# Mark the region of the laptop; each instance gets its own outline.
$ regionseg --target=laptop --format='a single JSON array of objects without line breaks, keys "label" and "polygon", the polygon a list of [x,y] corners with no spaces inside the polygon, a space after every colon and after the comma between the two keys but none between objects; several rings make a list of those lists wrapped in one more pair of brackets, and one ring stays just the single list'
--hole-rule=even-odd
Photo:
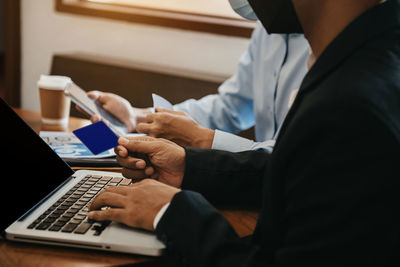
[{"label": "laptop", "polygon": [[[131,179],[125,179],[120,173],[85,170],[79,170],[75,172],[29,127],[4,100],[0,98],[0,115],[2,126],[0,132],[1,147],[3,155],[1,165],[3,169],[0,199],[2,204],[2,217],[0,221],[0,230],[2,238],[9,240],[59,246],[65,246],[155,256],[161,255],[166,247],[157,239],[154,233],[138,229],[134,229],[115,222],[98,222],[87,219],[88,210],[87,205],[101,190],[110,186],[127,186],[131,183]],[[10,168],[11,174],[4,173],[5,168]]]}]

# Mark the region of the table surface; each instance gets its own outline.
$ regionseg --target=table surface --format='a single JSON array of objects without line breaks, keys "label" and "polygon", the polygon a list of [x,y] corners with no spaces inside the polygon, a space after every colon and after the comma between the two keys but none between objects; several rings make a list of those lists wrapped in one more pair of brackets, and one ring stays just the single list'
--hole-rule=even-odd
[{"label": "table surface", "polygon": [[[32,244],[7,241],[2,240],[0,243],[0,266],[83,266],[119,266],[123,265],[144,266],[180,266],[166,256],[156,258],[136,255],[90,250],[62,247]],[[233,226],[239,236],[245,236],[251,234],[254,229],[258,215],[258,211],[246,210],[232,210],[222,209],[221,212]],[[46,126],[41,123],[40,113],[36,112],[19,109],[14,110],[38,133],[41,131],[71,131],[89,124],[88,120],[77,118],[70,118],[68,126],[64,127]],[[110,171],[109,167],[103,170]]]}]

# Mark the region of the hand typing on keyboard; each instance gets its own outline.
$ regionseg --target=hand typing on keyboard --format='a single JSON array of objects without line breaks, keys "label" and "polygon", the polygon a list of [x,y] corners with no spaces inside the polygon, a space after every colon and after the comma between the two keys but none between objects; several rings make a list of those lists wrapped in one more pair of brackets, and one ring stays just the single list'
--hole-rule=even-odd
[{"label": "hand typing on keyboard", "polygon": [[[89,218],[97,221],[115,221],[120,222],[132,227],[141,228],[148,230],[153,230],[153,222],[155,217],[158,212],[165,204],[170,202],[175,194],[181,190],[176,188],[151,179],[146,179],[126,187],[110,187],[101,192],[98,196],[94,198],[89,207],[90,211],[88,215]],[[104,207],[110,207],[106,209],[101,209]]]},{"label": "hand typing on keyboard", "polygon": [[[132,180],[119,177],[89,175],[84,178],[71,189],[32,223],[28,227],[28,229],[53,231],[58,232],[81,234],[90,233],[94,235],[100,235],[104,229],[108,226],[110,222],[106,221],[100,223],[87,219],[88,208],[89,202],[101,191],[109,187],[121,186],[122,187],[130,185]],[[90,228],[94,231],[89,231]]]}]

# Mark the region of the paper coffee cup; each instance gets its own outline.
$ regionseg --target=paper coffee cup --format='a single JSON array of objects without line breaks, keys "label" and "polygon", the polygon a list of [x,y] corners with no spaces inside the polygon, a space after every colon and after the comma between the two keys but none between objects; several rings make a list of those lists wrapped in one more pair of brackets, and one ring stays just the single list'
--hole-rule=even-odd
[{"label": "paper coffee cup", "polygon": [[37,85],[39,89],[42,123],[49,125],[64,125],[64,126],[68,124],[70,109],[70,99],[64,94],[64,90],[68,84],[72,82],[70,78],[65,76],[41,75]]}]

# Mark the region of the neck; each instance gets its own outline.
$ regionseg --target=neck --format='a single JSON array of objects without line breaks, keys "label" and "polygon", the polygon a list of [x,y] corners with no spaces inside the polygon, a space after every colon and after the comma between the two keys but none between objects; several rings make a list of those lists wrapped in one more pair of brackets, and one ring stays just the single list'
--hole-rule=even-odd
[{"label": "neck", "polygon": [[337,36],[342,31],[355,19],[369,9],[385,1],[386,0],[366,0],[362,1],[342,0],[320,0],[316,1],[312,0],[300,1],[292,0],[296,9],[297,14],[305,32],[305,36],[309,42],[313,53],[316,58],[318,58],[326,48]]}]

